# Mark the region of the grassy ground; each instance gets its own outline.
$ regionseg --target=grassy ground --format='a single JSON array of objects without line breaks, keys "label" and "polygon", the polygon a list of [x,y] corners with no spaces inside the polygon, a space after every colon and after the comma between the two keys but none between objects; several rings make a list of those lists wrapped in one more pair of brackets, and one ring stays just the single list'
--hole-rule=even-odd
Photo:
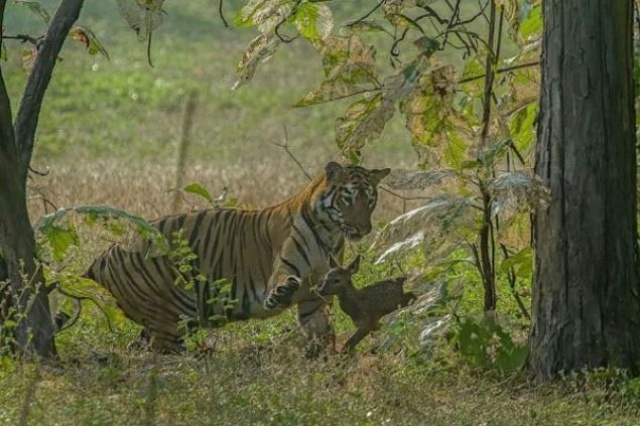
[{"label": "grassy ground", "polygon": [[[449,341],[429,351],[419,344],[419,335],[428,318],[409,312],[391,319],[377,336],[364,341],[353,358],[330,357],[312,361],[304,359],[291,311],[273,320],[233,324],[212,333],[214,352],[206,356],[164,356],[126,350],[140,328],[116,314],[112,333],[100,311],[88,305],[79,324],[58,336],[60,362],[49,366],[0,358],[0,424],[66,425],[185,424],[225,424],[494,425],[637,424],[640,384],[607,371],[566,378],[553,385],[533,388],[521,373],[499,374],[472,367]],[[289,107],[315,86],[321,78],[321,64],[304,45],[293,43],[260,69],[252,85],[232,92],[235,66],[252,35],[246,31],[223,28],[214,3],[203,0],[165,3],[168,15],[154,37],[152,55],[155,68],[148,67],[144,48],[118,15],[116,2],[88,2],[80,23],[90,26],[108,49],[111,59],[87,55],[80,43],[67,42],[47,95],[38,131],[34,167],[49,173],[30,180],[30,208],[34,219],[56,207],[104,203],[150,218],[170,213],[183,111],[187,95],[195,90],[197,102],[185,181],[198,181],[217,195],[225,189],[243,205],[264,206],[284,199],[306,183],[306,177],[276,143],[284,143],[285,128],[290,149],[310,173],[317,173],[328,160],[340,158],[333,141],[334,118],[344,104],[295,109]],[[366,151],[365,166],[403,167],[416,162],[402,119],[396,117],[386,128],[381,139]],[[82,247],[73,251],[66,270],[80,272],[109,243],[108,236],[93,228],[81,227]],[[456,312],[477,317],[481,303],[480,283],[472,270],[454,268],[448,277],[466,289]],[[19,65],[23,46],[12,42],[8,47],[9,61],[2,64],[16,111],[26,76]],[[500,283],[499,303],[503,321],[521,342],[526,338],[527,320],[514,319],[517,309],[505,283]],[[10,3],[6,23],[6,34],[37,31],[39,27],[27,10]],[[382,192],[374,222],[386,222],[414,205]],[[396,265],[373,267],[368,257],[360,282],[400,272]],[[336,308],[334,319],[341,343],[354,328]],[[240,1],[225,1],[225,8],[230,18]],[[387,343],[377,355],[369,353],[374,341]],[[204,205],[201,200],[189,198],[185,209]],[[364,252],[371,239],[354,248]],[[416,259],[405,259],[404,267],[410,267]],[[100,298],[113,307],[106,294]]]}]

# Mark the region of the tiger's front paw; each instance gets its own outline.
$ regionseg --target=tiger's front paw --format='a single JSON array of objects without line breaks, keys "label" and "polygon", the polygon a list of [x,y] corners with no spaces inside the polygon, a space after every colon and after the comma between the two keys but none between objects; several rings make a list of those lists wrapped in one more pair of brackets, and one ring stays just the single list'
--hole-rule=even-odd
[{"label": "tiger's front paw", "polygon": [[288,307],[292,304],[294,295],[301,285],[301,280],[295,276],[288,276],[284,282],[279,284],[273,289],[265,300],[263,305],[266,310],[283,309]]}]

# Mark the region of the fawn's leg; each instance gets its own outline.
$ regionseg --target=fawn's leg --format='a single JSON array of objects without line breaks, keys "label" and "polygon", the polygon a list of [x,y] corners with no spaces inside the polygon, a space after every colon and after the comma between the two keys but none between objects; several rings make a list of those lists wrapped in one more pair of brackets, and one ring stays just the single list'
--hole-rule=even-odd
[{"label": "fawn's leg", "polygon": [[341,352],[346,353],[352,351],[359,342],[370,333],[369,329],[362,328],[358,328],[356,332],[350,337],[344,345]]}]

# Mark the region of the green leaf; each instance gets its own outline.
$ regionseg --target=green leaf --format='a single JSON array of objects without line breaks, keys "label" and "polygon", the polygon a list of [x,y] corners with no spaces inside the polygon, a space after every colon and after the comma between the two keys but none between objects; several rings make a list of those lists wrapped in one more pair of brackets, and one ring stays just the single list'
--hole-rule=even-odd
[{"label": "green leaf", "polygon": [[92,30],[86,27],[80,26],[74,26],[69,33],[69,37],[84,44],[89,54],[92,55],[99,53],[109,59],[109,55],[105,48],[95,35]]},{"label": "green leaf", "polygon": [[531,247],[526,247],[517,253],[504,260],[500,266],[502,272],[508,272],[512,267],[517,278],[530,279],[533,271],[533,255]]},{"label": "green leaf", "polygon": [[324,4],[316,3],[306,2],[300,4],[295,10],[295,14],[293,18],[293,22],[300,33],[303,37],[309,40],[319,40],[327,38],[331,32],[333,25],[333,17],[330,8]]},{"label": "green leaf", "polygon": [[[56,233],[60,233],[58,230],[50,231],[50,229],[58,228],[55,224],[59,220],[72,212],[89,216],[90,220],[94,220],[99,217],[105,219],[109,219],[113,218],[125,220],[134,225],[136,232],[144,237],[152,239],[156,245],[161,250],[165,250],[168,246],[166,239],[159,231],[156,227],[142,218],[131,214],[125,211],[111,207],[96,205],[84,205],[71,208],[62,208],[51,214],[43,216],[38,220],[34,226],[34,233],[45,235],[49,232],[54,232],[54,236],[57,237]],[[74,238],[73,236],[74,230],[71,231],[65,230],[65,232],[71,232],[71,236],[59,237],[64,239],[59,243],[61,248],[64,248],[64,242]]]},{"label": "green leaf", "polygon": [[521,37],[525,40],[529,39],[529,37],[540,34],[542,30],[543,21],[542,20],[542,6],[539,4],[532,8],[528,14],[528,17],[520,24],[518,32]]},{"label": "green leaf", "polygon": [[19,0],[14,0],[16,4],[21,5],[26,7],[33,13],[40,18],[43,22],[48,24],[50,20],[50,15],[48,11],[37,1]]},{"label": "green leaf", "polygon": [[214,201],[209,191],[200,184],[195,182],[185,186],[179,189],[185,192],[197,195],[205,199],[210,203],[213,203]]},{"label": "green leaf", "polygon": [[78,236],[74,228],[70,226],[66,228],[55,226],[50,226],[44,230],[44,234],[50,246],[54,260],[61,261],[65,258],[67,251],[70,246],[77,246],[79,242]]},{"label": "green leaf", "polygon": [[449,131],[443,157],[446,165],[453,168],[460,169],[466,156],[469,144],[455,131]]},{"label": "green leaf", "polygon": [[532,145],[535,139],[535,131],[534,122],[537,115],[537,102],[533,102],[524,108],[519,109],[516,113],[512,115],[509,121],[509,129],[511,137],[514,141],[515,145],[520,152],[526,152]]},{"label": "green leaf", "polygon": [[496,369],[502,372],[515,371],[523,366],[528,355],[528,347],[515,344],[509,334],[499,325],[492,321],[477,322],[469,318],[464,318],[459,325],[458,334],[458,343],[461,353],[465,359],[473,365],[480,367]]}]

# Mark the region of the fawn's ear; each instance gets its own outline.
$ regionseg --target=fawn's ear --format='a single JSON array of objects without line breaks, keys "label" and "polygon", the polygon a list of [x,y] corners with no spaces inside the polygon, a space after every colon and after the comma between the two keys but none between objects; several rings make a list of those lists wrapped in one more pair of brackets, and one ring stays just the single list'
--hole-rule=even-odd
[{"label": "fawn's ear", "polygon": [[391,169],[389,168],[385,168],[383,169],[373,169],[370,171],[371,175],[372,182],[377,186],[380,182],[383,179],[390,173]]},{"label": "fawn's ear", "polygon": [[347,269],[350,275],[352,275],[356,273],[359,269],[361,257],[360,255],[357,255],[355,259],[347,266]]},{"label": "fawn's ear", "polygon": [[337,268],[341,267],[341,266],[337,260],[335,259],[333,255],[330,255],[329,260],[329,264],[330,268]]}]

